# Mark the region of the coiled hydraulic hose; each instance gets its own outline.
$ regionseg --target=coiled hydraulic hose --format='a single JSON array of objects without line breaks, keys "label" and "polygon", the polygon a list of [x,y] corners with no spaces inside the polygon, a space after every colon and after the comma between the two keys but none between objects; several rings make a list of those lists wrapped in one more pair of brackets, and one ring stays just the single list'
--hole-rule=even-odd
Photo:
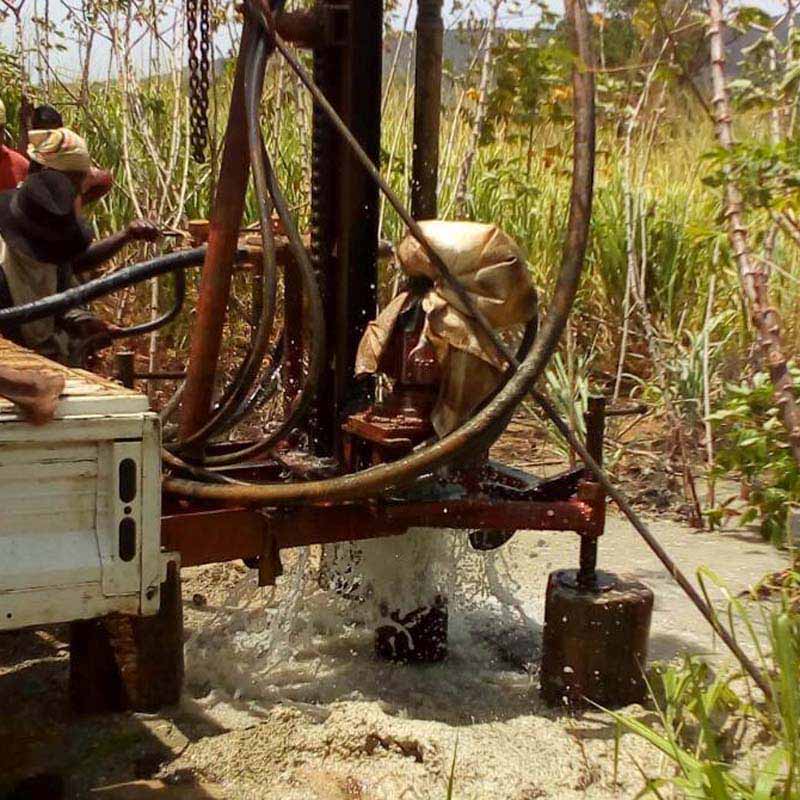
[{"label": "coiled hydraulic hose", "polygon": [[[560,275],[541,330],[528,354],[493,400],[477,415],[446,437],[397,461],[377,466],[355,474],[304,483],[231,486],[213,486],[185,479],[166,478],[163,485],[167,491],[197,498],[259,506],[280,505],[322,500],[338,502],[378,495],[392,488],[404,485],[451,462],[497,427],[528,393],[542,373],[563,331],[576,294],[581,274],[588,237],[592,198],[594,162],[594,75],[583,66],[590,63],[588,12],[582,3],[576,1],[568,4],[572,6],[573,40],[578,61],[573,70],[573,103],[575,119],[573,141],[573,171],[568,225]],[[299,64],[289,56],[276,36],[276,45],[308,86],[311,80]]]},{"label": "coiled hydraulic hose", "polygon": [[253,158],[253,150],[260,152],[262,146],[258,112],[267,60],[271,50],[263,38],[259,38],[246,54],[245,85],[245,102],[247,109],[247,130],[251,164],[259,210],[259,219],[262,241],[262,288],[261,311],[251,347],[237,374],[211,416],[202,427],[176,444],[179,449],[194,447],[229,428],[235,411],[247,398],[260,370],[269,346],[274,321],[277,289],[277,268],[274,236],[271,224],[272,209],[263,162]]},{"label": "coiled hydraulic hose", "polygon": [[147,261],[121,269],[88,282],[36,301],[0,310],[0,324],[23,324],[58,315],[96,299],[152,278],[168,273],[202,265],[206,248],[202,246],[194,249],[172,253],[156,257]]},{"label": "coiled hydraulic hose", "polygon": [[[272,241],[269,207],[265,198],[270,197],[287,234],[293,258],[288,267],[299,271],[304,294],[307,299],[309,355],[306,376],[287,416],[272,433],[256,442],[244,445],[219,455],[207,455],[203,460],[205,464],[217,466],[236,463],[268,451],[299,423],[311,408],[324,365],[325,345],[325,329],[322,299],[317,278],[265,149],[259,122],[259,104],[263,88],[264,68],[267,58],[274,49],[265,37],[259,37],[246,55],[245,86],[246,115],[250,156],[259,204],[261,229],[264,240]],[[237,394],[238,408],[229,403],[224,412],[220,406],[209,422],[189,438],[177,443],[178,447],[195,444],[232,427],[254,406],[248,395],[258,372],[258,367],[244,390]],[[268,331],[264,339],[268,345],[269,335]]]}]

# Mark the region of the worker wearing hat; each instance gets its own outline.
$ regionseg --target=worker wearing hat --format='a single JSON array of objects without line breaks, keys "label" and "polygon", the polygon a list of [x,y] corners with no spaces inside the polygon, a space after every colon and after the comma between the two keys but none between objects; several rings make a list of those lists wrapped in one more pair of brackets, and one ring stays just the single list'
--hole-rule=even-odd
[{"label": "worker wearing hat", "polygon": [[[83,207],[100,192],[105,193],[110,185],[110,176],[106,171],[94,169],[85,140],[72,130],[64,127],[50,130],[30,130],[29,135],[28,154],[31,161],[31,172],[36,173],[45,170],[56,170],[68,177],[76,191],[76,213],[80,214]],[[114,256],[127,244],[133,241],[153,242],[160,237],[159,228],[150,220],[138,219],[133,221],[122,231],[112,235],[92,245],[74,261],[73,268],[76,273],[98,266]],[[109,182],[106,188],[106,175]]]},{"label": "worker wearing hat", "polygon": [[[0,308],[24,304],[65,290],[77,282],[73,273],[99,265],[113,256],[126,244],[135,240],[154,241],[160,234],[158,228],[147,220],[136,220],[124,230],[93,244],[91,228],[80,213],[82,206],[78,176],[85,173],[88,156],[83,139],[66,129],[60,129],[57,138],[61,145],[41,148],[47,138],[32,137],[29,149],[33,162],[41,165],[44,160],[49,168],[35,171],[16,189],[0,193]],[[76,365],[84,340],[112,333],[115,328],[82,309],[73,309],[57,319],[53,317],[0,329],[3,336],[61,363]]]},{"label": "worker wearing hat", "polygon": [[26,178],[28,171],[28,160],[6,144],[6,108],[0,99],[0,192],[15,188],[21,182]]},{"label": "worker wearing hat", "polygon": [[[107,170],[93,166],[85,140],[79,135],[62,124],[58,127],[35,128],[29,131],[27,151],[30,162],[30,172],[37,172],[47,168],[63,172],[70,178],[80,195],[82,206],[97,200],[109,192],[113,182],[111,173]],[[40,106],[34,112],[34,120],[42,124],[52,124],[60,120],[60,114],[49,106]],[[52,112],[41,111],[51,109]]]}]

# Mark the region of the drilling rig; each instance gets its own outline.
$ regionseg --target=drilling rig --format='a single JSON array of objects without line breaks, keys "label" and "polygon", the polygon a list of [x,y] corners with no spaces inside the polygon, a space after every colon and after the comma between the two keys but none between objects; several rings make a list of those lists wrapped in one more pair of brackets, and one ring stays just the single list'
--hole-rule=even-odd
[{"label": "drilling rig", "polygon": [[[30,567],[24,574],[0,571],[0,629],[65,621],[72,622],[71,685],[73,703],[82,710],[151,709],[178,701],[183,673],[179,568],[241,559],[258,571],[260,585],[272,585],[282,572],[281,554],[288,549],[405,535],[410,528],[461,529],[477,542],[504,542],[516,531],[575,532],[578,568],[553,572],[548,585],[541,689],[551,703],[591,700],[610,705],[641,699],[653,594],[643,586],[597,570],[597,544],[605,528],[606,491],[583,464],[546,480],[488,458],[489,449],[540,378],[565,326],[580,278],[589,230],[594,166],[594,90],[588,14],[583,0],[567,0],[567,20],[573,54],[574,170],[561,272],[542,320],[533,308],[521,346],[513,353],[477,307],[419,223],[436,218],[443,47],[442,0],[418,0],[413,170],[408,211],[380,174],[382,60],[384,27],[382,3],[363,0],[320,0],[309,10],[285,12],[281,0],[248,0],[242,8],[243,25],[211,220],[192,250],[155,259],[85,285],[78,290],[9,311],[15,320],[29,320],[160,274],[173,273],[180,287],[176,306],[157,323],[164,324],[180,312],[184,268],[202,266],[185,381],[158,416],[132,388],[138,376],[130,354],[118,354],[120,387],[84,373],[70,375],[74,401],[65,400],[53,425],[34,433],[5,406],[0,422],[0,470],[13,471],[11,456],[51,491],[52,514],[71,503],[63,483],[47,483],[47,442],[64,444],[63,464],[79,458],[85,469],[76,476],[86,508],[65,531],[48,529],[47,547],[38,550],[27,524],[44,530],[53,520],[4,515],[0,521],[0,563],[24,555]],[[422,347],[423,316],[411,301],[392,331],[380,367],[392,390],[379,392],[374,379],[355,380],[356,355],[363,334],[378,312],[379,204],[382,191],[425,253],[435,277],[409,285],[414,298],[436,283],[461,300],[466,316],[504,366],[498,388],[456,429],[438,437],[431,426],[431,402],[443,378]],[[265,146],[259,115],[267,63],[281,57],[314,98],[309,231],[299,232]],[[230,384],[220,390],[220,359],[235,268],[251,260],[254,336]],[[405,647],[376,631],[376,654],[405,661],[436,661],[447,657],[447,598],[436,598],[416,615]],[[224,434],[255,412],[278,384],[284,388],[283,418],[253,441],[231,443]],[[250,178],[258,201],[261,240],[255,260],[239,236]],[[586,448],[596,462],[602,462],[605,410],[603,398],[593,398],[586,416]],[[19,505],[24,501],[20,487],[4,482],[0,494]],[[275,338],[276,293],[282,292],[283,330]],[[203,79],[192,82],[193,107],[202,108]],[[311,50],[313,67],[309,72],[295,54],[296,47]],[[58,569],[71,543],[74,570]],[[160,423],[170,423],[175,434],[160,441]],[[202,151],[203,131],[192,137],[193,147]],[[14,350],[22,362],[35,356]]]}]

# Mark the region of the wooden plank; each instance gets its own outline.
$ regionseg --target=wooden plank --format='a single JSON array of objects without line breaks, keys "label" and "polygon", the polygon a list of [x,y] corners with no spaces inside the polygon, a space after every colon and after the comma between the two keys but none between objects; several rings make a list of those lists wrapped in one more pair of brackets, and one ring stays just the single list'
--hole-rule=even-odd
[{"label": "wooden plank", "polygon": [[[66,367],[0,337],[0,364],[20,370],[39,370],[59,373],[65,377],[65,387],[55,414],[56,418],[93,414],[114,413],[135,413],[148,410],[148,402],[146,397],[113,381],[81,369]],[[0,423],[16,418],[16,410],[13,404],[4,398],[0,398]],[[108,402],[113,397],[113,403]]]}]

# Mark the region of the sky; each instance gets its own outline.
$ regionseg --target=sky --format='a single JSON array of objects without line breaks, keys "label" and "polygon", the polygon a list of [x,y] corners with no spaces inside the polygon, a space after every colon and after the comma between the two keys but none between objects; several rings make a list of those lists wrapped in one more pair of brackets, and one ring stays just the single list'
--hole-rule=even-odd
[{"label": "sky", "polygon": [[[43,16],[44,6],[48,3],[53,24],[66,35],[68,30],[66,4],[79,8],[82,0],[25,0],[24,17],[26,21],[26,40],[32,43],[33,35],[30,18],[35,15]],[[533,4],[524,0],[508,0],[500,16],[500,24],[504,27],[529,27],[538,17],[538,11]],[[63,80],[78,77],[80,70],[80,55],[65,37],[62,41],[65,49],[52,55],[53,67]],[[111,49],[107,41],[98,41],[92,60],[91,76],[95,79],[103,78],[108,72]],[[237,30],[232,26],[225,30],[221,30],[215,41],[215,57],[225,56],[229,54]],[[4,20],[0,19],[0,42],[9,49],[14,50],[14,27],[12,18],[8,17]],[[445,0],[445,24],[452,28],[467,19],[467,11],[453,11],[453,0]],[[136,50],[136,69],[143,76],[151,71],[147,46],[145,41]],[[776,15],[786,8],[783,0],[749,0],[748,4],[758,6]],[[478,18],[487,18],[489,11],[489,0],[471,0],[469,13]],[[415,13],[413,0],[403,0],[397,24],[407,17],[409,27],[413,27]],[[164,21],[165,35],[170,36],[170,29],[174,27],[175,17],[174,13]],[[28,72],[36,79],[37,65],[34,58],[28,57]],[[550,0],[550,7],[557,12],[563,11],[563,0]],[[170,0],[160,6],[182,7],[182,0]],[[0,0],[0,12],[5,4],[18,3],[22,0]],[[517,5],[517,12],[511,9]],[[405,15],[410,5],[410,13]]]}]

